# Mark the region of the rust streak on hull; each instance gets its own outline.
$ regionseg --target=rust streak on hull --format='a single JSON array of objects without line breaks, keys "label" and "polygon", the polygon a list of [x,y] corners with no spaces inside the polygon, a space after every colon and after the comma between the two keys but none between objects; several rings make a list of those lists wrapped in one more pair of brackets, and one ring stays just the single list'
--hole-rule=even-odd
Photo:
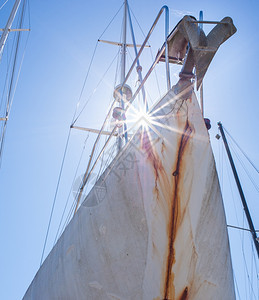
[{"label": "rust streak on hull", "polygon": [[[171,214],[169,221],[169,241],[168,250],[167,267],[165,283],[164,292],[164,299],[174,299],[174,290],[172,284],[173,279],[174,275],[171,271],[175,258],[174,242],[176,234],[178,217],[179,203],[180,200],[178,192],[179,183],[181,174],[180,170],[182,157],[183,157],[184,151],[185,148],[192,132],[193,131],[189,124],[188,119],[187,119],[184,130],[182,134],[179,147],[177,160],[176,167],[175,171],[173,172],[174,180],[174,192],[172,201]],[[182,297],[181,299],[187,299]]]}]

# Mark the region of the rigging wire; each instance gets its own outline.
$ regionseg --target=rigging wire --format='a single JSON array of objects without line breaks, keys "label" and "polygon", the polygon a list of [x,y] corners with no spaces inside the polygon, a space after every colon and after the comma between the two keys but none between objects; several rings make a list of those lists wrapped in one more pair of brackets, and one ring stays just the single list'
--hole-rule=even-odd
[{"label": "rigging wire", "polygon": [[[7,65],[5,77],[5,81],[3,85],[3,89],[1,98],[0,107],[0,112],[4,103],[5,93],[7,87],[8,77],[9,72],[10,68],[10,62],[8,58],[8,49],[7,50],[7,54],[6,61],[7,59],[6,65]],[[8,48],[9,44],[8,43],[6,44],[7,48]],[[1,59],[0,57],[0,61],[1,63]]]},{"label": "rigging wire", "polygon": [[[75,199],[73,203],[72,202],[72,207],[70,209],[66,219],[62,228],[61,232],[63,232],[63,231],[70,219],[72,215],[73,210],[76,204],[76,203]],[[99,85],[103,80],[103,79],[108,71],[110,67],[109,67],[104,74],[104,75],[100,81],[97,86],[94,90],[94,91],[90,96],[89,98],[93,96],[94,93]],[[74,117],[71,127],[74,124],[82,112],[83,111],[81,111],[76,119]],[[115,57],[115,58],[118,57],[119,53],[119,50]],[[71,193],[71,189],[68,196],[69,199]],[[90,99],[88,99],[88,100],[84,107],[84,109],[87,103],[88,103]],[[54,243],[55,244],[57,237],[57,235]],[[113,58],[113,60],[110,66],[111,66],[114,60]],[[62,220],[64,216],[62,214]],[[59,231],[60,229],[60,225],[58,230]],[[72,184],[71,188],[72,190],[72,186],[73,186]],[[117,74],[117,69],[116,72]],[[79,168],[79,165],[78,166]],[[58,236],[58,233],[57,234]]]},{"label": "rigging wire", "polygon": [[[113,86],[115,90],[116,83],[118,78],[119,64],[120,56],[119,58],[120,49],[119,47],[117,58],[116,69],[114,79],[114,84]],[[107,151],[105,150],[102,156],[102,159],[101,166],[100,166],[98,174],[96,178],[96,183],[99,177],[101,172],[102,164],[104,156],[109,150]],[[110,101],[110,106],[112,105],[113,101],[113,96],[112,94]],[[121,26],[120,43],[122,40],[122,28]],[[116,145],[116,143],[114,143],[113,146],[114,148]],[[107,141],[108,137],[107,137],[105,142]]]},{"label": "rigging wire", "polygon": [[237,291],[239,300],[242,300],[240,294],[237,281],[235,274],[233,274],[234,280],[236,291]]},{"label": "rigging wire", "polygon": [[[117,58],[117,62],[115,78],[115,82],[116,84],[116,80],[118,69],[118,63],[119,59],[120,47],[116,55],[107,69],[104,74],[100,81],[98,83],[92,94],[90,96],[87,102],[84,106],[77,118],[76,117],[75,123],[76,121],[84,109],[86,105],[97,89],[100,84],[103,80],[116,58]],[[106,122],[110,112],[111,112],[112,106],[115,104],[115,100],[111,99],[110,103],[111,101],[110,107],[107,114],[104,122],[103,125],[104,127]],[[97,149],[99,146],[97,143],[96,148],[96,149],[93,154],[94,156],[97,151],[98,151]],[[78,196],[80,193],[80,186],[78,190]],[[89,181],[85,187],[87,189]],[[122,33],[121,31],[121,35],[122,37]],[[105,153],[101,154],[104,155],[104,154]],[[115,84],[114,85],[115,87]],[[83,185],[83,182],[82,183]]]},{"label": "rigging wire", "polygon": [[[98,173],[96,177],[95,183],[96,183],[100,176],[106,168],[107,167],[109,163],[108,162],[114,153],[116,145],[116,143],[115,142],[112,146],[112,154],[109,154],[110,152],[110,150],[105,150],[102,156],[101,165],[100,165]],[[118,53],[116,67],[116,69],[114,79],[114,88],[115,90],[116,83],[118,79],[119,63],[120,58],[119,55],[120,50],[119,48]],[[106,160],[104,167],[102,167],[103,165],[104,156],[108,153],[109,156]],[[110,101],[110,106],[112,105],[113,101],[113,96],[112,94]],[[122,40],[122,30],[121,28],[120,41],[121,42]],[[106,140],[107,142],[107,138],[108,138],[107,136]]]},{"label": "rigging wire", "polygon": [[231,139],[239,149],[249,162],[256,171],[258,174],[259,172],[259,170],[248,156],[242,149],[232,136],[230,134],[225,127],[223,127],[225,131]]},{"label": "rigging wire", "polygon": [[77,116],[72,123],[71,127],[72,126],[73,126],[80,116],[84,110],[91,99],[95,93],[99,86],[102,82],[104,78],[113,64],[113,63],[117,57],[119,53],[118,51],[110,64],[102,77],[95,88],[91,94],[88,98],[86,102],[81,110]]},{"label": "rigging wire", "polygon": [[[259,187],[254,180],[248,171],[244,163],[238,154],[233,147],[231,147],[231,149],[240,163],[244,170],[251,182],[254,186],[257,191],[258,193],[259,191]],[[230,144],[232,146],[231,144],[231,141]]]},{"label": "rigging wire", "polygon": [[[257,268],[256,263],[254,266],[253,260],[254,262],[255,254],[254,244],[252,240],[250,240],[251,250],[252,248],[253,254],[252,256],[251,254],[251,263],[250,261],[251,271],[250,269],[251,278],[254,278],[254,275],[257,274],[253,272],[257,271]],[[258,291],[258,280],[257,282],[257,293]],[[258,294],[259,296],[259,293]]]},{"label": "rigging wire", "polygon": [[[21,71],[21,69],[25,55],[26,50],[30,33],[27,36],[27,38],[25,42],[25,46],[23,52],[21,60],[17,74],[16,79],[15,81],[15,77],[14,79],[17,66],[18,52],[20,48],[21,38],[21,31],[18,31],[17,35],[16,44],[15,54],[13,64],[11,76],[7,98],[7,102],[5,112],[5,116],[6,120],[4,122],[3,128],[0,140],[0,165],[1,167],[3,152],[4,144],[8,118],[10,113],[14,96],[17,86]],[[21,29],[24,21],[26,4],[27,4],[27,1],[25,0],[23,4],[19,20],[20,20],[19,23],[18,28]]]},{"label": "rigging wire", "polygon": [[[99,167],[99,171],[96,177],[95,183],[96,183],[105,170],[111,162],[112,158],[113,160],[114,154],[115,152],[116,154],[116,143],[114,143],[110,149],[109,149],[103,154],[100,168]],[[104,161],[104,156],[107,155],[108,155],[107,160],[106,158],[105,163]],[[104,164],[103,165],[103,161],[104,163]]]},{"label": "rigging wire", "polygon": [[[14,56],[13,52],[17,50],[14,49],[17,49],[17,32],[14,33],[14,38],[12,44],[10,55],[9,56],[8,46],[9,48],[9,43],[7,43],[6,42],[5,47],[7,47],[7,52],[6,56],[7,64],[8,68],[7,66],[6,78],[6,82],[7,82],[9,73],[11,68],[12,67],[13,67],[14,61],[14,60],[12,61],[12,59]],[[17,23],[15,27],[18,28],[19,28],[19,22],[21,19],[22,18],[21,13],[18,18],[17,16]],[[3,98],[5,94],[6,86],[8,84],[5,84],[2,98]],[[0,58],[0,62],[1,61],[3,57],[3,52]],[[8,37],[10,41],[11,36],[9,35]],[[11,66],[11,64],[13,61],[13,63]]]},{"label": "rigging wire", "polygon": [[0,10],[6,5],[9,0],[7,0],[1,5]]},{"label": "rigging wire", "polygon": [[60,235],[59,233],[64,216],[68,203],[70,196],[72,192],[73,188],[75,182],[79,167],[81,163],[84,152],[86,147],[86,143],[89,137],[89,132],[84,142],[84,144],[79,160],[72,183],[67,199],[65,205],[58,228],[56,236],[54,242],[53,246],[54,246],[58,238],[59,238],[63,231],[60,232]]},{"label": "rigging wire", "polygon": [[[220,180],[222,184],[221,183],[222,193],[223,191],[223,143],[218,143],[218,147],[219,159],[219,168]],[[218,130],[218,136],[220,132],[219,131],[219,127]]]},{"label": "rigging wire", "polygon": [[[82,202],[81,200],[78,204],[78,196],[81,192],[81,187],[84,181],[84,176],[82,176],[80,184],[78,188],[78,189],[74,202],[75,200],[76,206],[80,206],[78,205]],[[84,190],[87,190],[88,187],[91,182],[90,180],[92,180],[95,175],[95,173],[91,173],[86,184],[84,188]],[[99,148],[100,146],[98,142],[96,145],[96,149],[92,154],[93,160],[96,159],[96,151],[97,153],[99,152]],[[83,202],[85,200],[84,198]],[[89,161],[88,162],[89,164]]]},{"label": "rigging wire", "polygon": [[[112,155],[112,153],[106,160],[106,162],[103,168],[102,168],[104,157],[106,154],[110,152],[110,150],[105,150],[102,156],[101,165],[100,165],[98,173],[96,177],[95,183],[96,183],[100,176],[108,165],[108,161]],[[118,53],[116,67],[116,69],[114,79],[114,88],[115,90],[116,83],[118,79],[119,63],[120,58],[119,55],[120,50],[119,48]],[[112,105],[113,100],[113,96],[112,94],[110,101],[110,105]],[[116,144],[115,142],[112,146],[113,150],[113,155],[115,148]],[[121,43],[122,37],[122,30],[121,28],[120,41]],[[107,138],[106,136],[106,142],[107,140],[108,136]]]},{"label": "rigging wire", "polygon": [[[80,104],[80,103],[83,93],[86,83],[87,80],[90,72],[91,68],[96,52],[98,44],[98,40],[95,45],[95,46],[92,57],[91,56],[90,64],[87,71],[84,81],[83,86],[80,93],[77,105],[76,104],[76,108],[78,108]],[[73,118],[72,122],[72,126],[75,123],[78,118],[78,116],[75,121]],[[88,100],[87,103],[89,102]],[[76,113],[75,114],[76,116]]]},{"label": "rigging wire", "polygon": [[[109,112],[105,119],[104,123],[103,123],[101,131],[103,129],[107,121],[107,119],[109,115]],[[82,191],[82,188],[84,187],[80,187],[79,199],[80,199]],[[95,146],[97,142],[98,144],[99,135],[100,137],[100,131],[99,134],[95,143]],[[91,163],[92,157],[91,158],[90,162],[89,160],[88,168],[89,168]],[[100,159],[100,157],[103,153],[100,153],[100,155],[99,154],[98,159]],[[92,168],[91,171],[92,170],[95,165],[96,165],[97,161],[95,161],[94,166]],[[89,177],[91,173],[92,172],[90,171],[89,175],[88,176],[87,178],[86,176],[87,180]],[[112,107],[111,107],[109,111],[110,112]],[[80,203],[77,203],[77,207],[78,205]],[[82,112],[81,110],[80,114]],[[87,176],[87,174],[84,175]],[[116,129],[115,127],[114,129]],[[106,146],[106,143],[105,144]],[[94,152],[94,149],[93,150]]]},{"label": "rigging wire", "polygon": [[[244,266],[246,274],[248,281],[248,286],[250,293],[249,292],[250,296],[249,294],[249,300],[252,299],[251,296],[253,294],[255,298],[253,299],[256,299],[255,293],[254,292],[253,287],[249,273],[248,269],[247,262],[245,254],[244,243],[244,231],[242,231],[242,237],[243,235],[242,242],[242,250],[244,262]],[[245,216],[243,212],[243,225],[244,227]]]},{"label": "rigging wire", "polygon": [[42,264],[44,255],[47,241],[49,232],[53,214],[56,201],[59,188],[61,178],[63,170],[65,159],[67,152],[69,142],[71,133],[71,128],[70,126],[67,139],[63,156],[60,170],[59,174],[56,188],[53,202],[52,206],[49,220],[46,235],[45,237],[43,249],[40,262],[40,267]]},{"label": "rigging wire", "polygon": [[[16,67],[17,61],[18,52],[20,44],[21,33],[19,30],[17,40],[17,45],[15,50],[15,54],[13,66],[12,72],[10,85],[8,94],[7,111],[8,115],[10,112],[14,94],[17,86],[18,79],[17,79],[15,83],[14,82],[14,75]],[[23,23],[24,17],[24,13],[26,0],[23,3],[21,20],[19,26],[19,28],[21,28]],[[21,68],[21,66],[18,73],[18,77],[19,77],[20,72]],[[14,86],[14,91],[13,88],[13,84]]]},{"label": "rigging wire", "polygon": [[101,39],[104,34],[107,30],[118,14],[124,5],[124,3],[122,3],[122,4],[114,16],[108,24],[100,36],[99,39]]},{"label": "rigging wire", "polygon": [[[12,45],[11,50],[10,52],[9,50],[9,45],[8,41],[5,45],[6,49],[6,68],[5,81],[3,87],[2,98],[1,96],[0,111],[2,108],[2,104],[3,106],[5,95],[6,97],[6,91],[9,77],[8,79],[8,77],[11,67],[11,59],[13,56],[14,49],[16,40],[14,38]],[[2,62],[3,54],[3,52],[0,58],[0,62]],[[9,51],[10,53],[10,55],[9,56]]]},{"label": "rigging wire", "polygon": [[[40,263],[40,267],[42,264],[44,255],[48,237],[53,215],[54,210],[58,192],[60,184],[62,174],[65,160],[67,152],[69,142],[71,133],[71,128],[72,126],[76,121],[80,115],[82,111],[80,113],[76,119],[76,116],[77,110],[79,106],[83,91],[90,71],[95,55],[98,42],[99,41],[97,41],[88,69],[88,70],[85,77],[83,87],[80,94],[78,102],[75,109],[71,124],[72,124],[69,129],[67,139],[63,156],[62,160],[56,188],[55,192],[49,220],[47,228],[46,236],[45,236],[43,248]],[[116,16],[121,8],[120,8],[116,14],[112,19],[101,35],[100,38],[104,33],[110,25],[113,20]],[[89,98],[87,102],[84,106],[85,109],[85,107],[89,101],[90,100]]]},{"label": "rigging wire", "polygon": [[[86,76],[84,80],[83,86],[81,90],[77,105],[77,109],[79,107],[80,103],[83,93],[90,71],[92,65],[96,52],[99,41],[107,30],[113,21],[120,11],[123,5],[123,3],[120,8],[118,10],[114,16],[108,24],[98,39],[95,45],[94,51],[91,59],[89,67],[87,71]],[[82,110],[80,112],[78,116],[75,120],[72,121],[72,125],[75,124],[75,123],[81,114],[83,110],[84,110],[86,106],[89,102],[92,96],[90,97],[88,97],[88,99],[84,105]]]},{"label": "rigging wire", "polygon": [[61,233],[63,233],[72,216],[74,210],[76,206],[76,201],[75,198],[71,206],[67,216],[61,230]]},{"label": "rigging wire", "polygon": [[[246,298],[247,299],[249,293],[249,299],[256,299],[255,292],[254,292],[252,280],[249,274],[247,263],[244,246],[244,230],[239,230],[239,235],[242,247],[241,248],[244,263],[243,265],[244,269],[244,273],[247,279],[247,281],[245,280],[243,281],[244,283]],[[232,186],[231,177],[229,173],[229,169],[227,164],[226,155],[226,153],[223,157],[222,161],[224,160],[225,167],[223,169],[223,163],[222,166],[222,170],[225,169],[227,170],[228,180],[233,202],[236,219],[237,224],[239,224],[239,219],[237,211],[236,203]],[[233,269],[234,274],[235,284],[235,285],[239,298],[241,298],[240,295],[240,291],[239,291],[236,277],[237,273],[236,275]],[[243,216],[241,228],[245,228],[245,224],[244,213],[243,208],[240,206],[243,212],[242,215]],[[256,262],[254,247],[251,247],[254,259]],[[222,177],[222,183],[223,181],[223,175]],[[230,227],[234,227],[236,226],[232,226]],[[248,291],[249,288],[249,292]]]},{"label": "rigging wire", "polygon": [[[130,10],[139,28],[142,33],[143,37],[145,38],[146,36],[139,23],[132,10],[131,11],[131,7]],[[161,97],[161,92],[158,79],[157,73],[156,69],[154,69],[155,77],[156,81],[159,94],[160,99],[162,96]],[[147,45],[150,46],[150,48],[149,46],[152,61],[154,61],[154,57],[151,46],[148,42]]]}]

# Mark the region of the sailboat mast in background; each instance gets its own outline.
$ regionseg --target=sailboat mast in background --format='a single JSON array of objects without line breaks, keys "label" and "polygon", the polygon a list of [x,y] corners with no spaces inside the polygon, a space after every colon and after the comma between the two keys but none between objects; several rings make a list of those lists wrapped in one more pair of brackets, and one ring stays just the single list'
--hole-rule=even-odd
[{"label": "sailboat mast in background", "polygon": [[[3,32],[0,39],[0,60],[2,65],[3,57],[4,51],[8,38],[10,32],[18,32],[18,35],[16,39],[15,46],[14,57],[8,59],[9,63],[8,69],[12,71],[6,73],[5,83],[1,85],[0,89],[2,94],[2,99],[6,99],[4,105],[0,104],[0,164],[1,164],[3,152],[5,135],[10,112],[16,86],[18,80],[19,74],[16,73],[18,61],[18,55],[20,43],[21,42],[20,35],[21,31],[30,31],[30,29],[24,29],[22,28],[25,11],[26,1],[23,2],[22,9],[20,16],[20,19],[18,23],[18,28],[14,29],[11,29],[18,10],[20,6],[21,0],[16,0],[14,4],[6,24],[4,28],[0,29]],[[1,68],[3,69],[3,67],[1,64]],[[6,85],[7,82],[8,88]]]},{"label": "sailboat mast in background", "polygon": [[[126,48],[127,28],[127,0],[125,0],[124,3],[124,7],[123,26],[123,35],[121,49],[121,83],[122,85],[125,79],[126,61]],[[123,136],[124,126],[123,126],[119,128],[119,135],[117,138],[117,146],[118,152],[121,150],[123,141]],[[120,104],[120,106],[122,110],[122,114],[123,114],[124,108],[124,97],[122,91],[120,91],[121,95]]]},{"label": "sailboat mast in background", "polygon": [[236,169],[230,150],[228,144],[223,128],[222,123],[218,121],[218,126],[221,134],[229,160],[233,173],[237,186],[240,196],[242,203],[246,216],[248,223],[255,247],[257,251],[258,259],[259,257],[259,244],[255,228],[254,227],[253,223],[245,197]]},{"label": "sailboat mast in background", "polygon": [[16,0],[14,4],[13,8],[10,15],[5,28],[4,28],[2,36],[1,34],[0,45],[0,55],[1,57],[4,47],[5,43],[8,37],[12,24],[18,9],[20,4],[21,0]]}]

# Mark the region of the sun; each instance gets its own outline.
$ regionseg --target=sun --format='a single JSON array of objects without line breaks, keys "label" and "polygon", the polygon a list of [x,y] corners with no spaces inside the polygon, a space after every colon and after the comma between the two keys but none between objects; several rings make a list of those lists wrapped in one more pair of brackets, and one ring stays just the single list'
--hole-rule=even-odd
[{"label": "sun", "polygon": [[148,129],[151,125],[152,122],[150,113],[148,112],[144,106],[140,106],[137,108],[136,108],[133,106],[131,106],[127,113],[127,121],[126,121],[128,125],[129,131],[132,130],[136,130],[141,127],[144,129]]}]

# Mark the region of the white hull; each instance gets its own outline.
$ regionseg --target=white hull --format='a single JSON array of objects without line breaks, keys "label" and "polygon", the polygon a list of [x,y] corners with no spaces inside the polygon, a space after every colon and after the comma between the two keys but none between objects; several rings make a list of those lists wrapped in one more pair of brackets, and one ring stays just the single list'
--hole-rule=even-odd
[{"label": "white hull", "polygon": [[129,299],[133,300],[168,299],[215,299],[228,300],[235,299],[232,270],[224,210],[214,161],[207,131],[194,93],[191,99],[177,100],[172,89],[153,110],[152,118],[162,116],[155,121],[166,125],[166,129],[152,124],[153,130],[135,136],[104,173],[90,193],[41,267],[24,296],[24,300],[33,299]]}]

